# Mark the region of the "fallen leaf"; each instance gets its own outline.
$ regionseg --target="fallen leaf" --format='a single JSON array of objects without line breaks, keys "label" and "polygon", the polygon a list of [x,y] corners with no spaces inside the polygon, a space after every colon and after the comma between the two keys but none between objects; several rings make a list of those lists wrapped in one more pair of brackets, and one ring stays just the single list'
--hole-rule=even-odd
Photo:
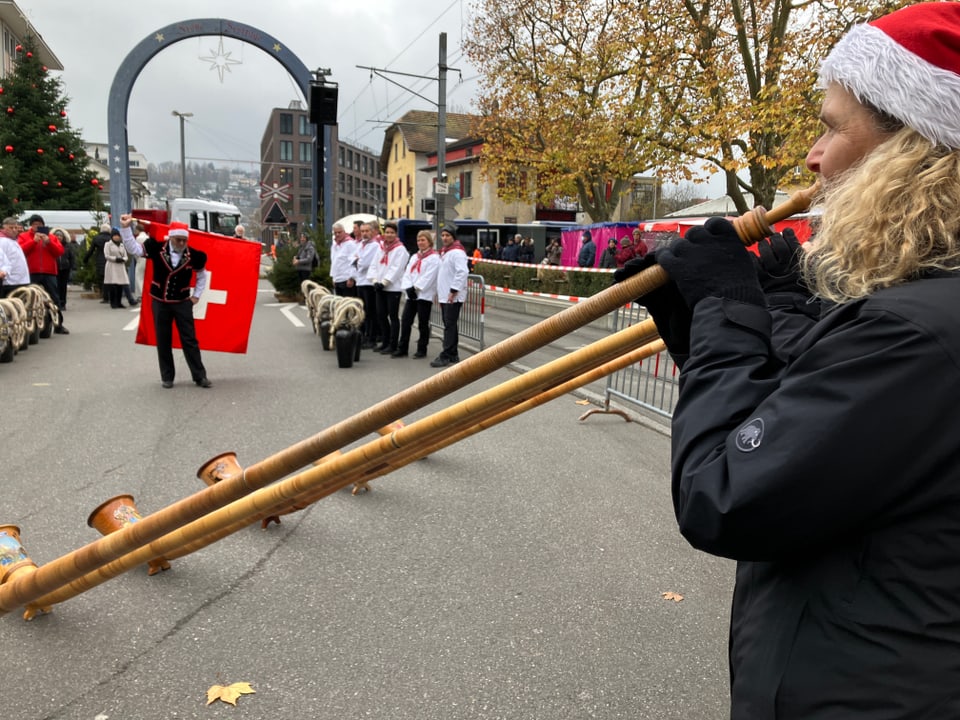
[{"label": "fallen leaf", "polygon": [[255,693],[255,690],[246,682],[237,682],[228,686],[216,685],[211,686],[207,692],[207,705],[208,705],[219,699],[226,703],[236,706],[237,700],[241,695]]},{"label": "fallen leaf", "polygon": [[668,591],[662,593],[662,597],[667,600],[673,600],[674,602],[678,602],[683,601],[684,597],[678,593]]},{"label": "fallen leaf", "polygon": [[581,405],[586,405],[590,404],[591,401],[587,399],[583,399],[575,401],[576,404]]}]

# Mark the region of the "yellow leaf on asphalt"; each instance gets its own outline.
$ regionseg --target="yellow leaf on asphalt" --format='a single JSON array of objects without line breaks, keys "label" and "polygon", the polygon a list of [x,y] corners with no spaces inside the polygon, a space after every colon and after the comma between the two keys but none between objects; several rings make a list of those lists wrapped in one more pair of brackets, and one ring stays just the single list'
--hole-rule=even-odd
[{"label": "yellow leaf on asphalt", "polygon": [[226,703],[236,706],[237,700],[241,695],[255,693],[255,691],[248,682],[237,682],[228,686],[214,685],[209,688],[207,692],[207,706],[219,699]]},{"label": "yellow leaf on asphalt", "polygon": [[586,399],[576,400],[576,404],[581,405],[586,405],[590,404],[590,400]]},{"label": "yellow leaf on asphalt", "polygon": [[683,601],[684,597],[678,593],[668,591],[662,593],[662,597],[667,600],[673,600],[674,602],[678,602]]}]

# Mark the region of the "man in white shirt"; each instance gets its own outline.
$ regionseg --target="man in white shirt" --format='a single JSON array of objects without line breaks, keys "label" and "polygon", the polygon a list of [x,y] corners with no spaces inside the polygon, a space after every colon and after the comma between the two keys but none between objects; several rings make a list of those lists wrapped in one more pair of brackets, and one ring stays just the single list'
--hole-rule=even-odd
[{"label": "man in white shirt", "polygon": [[376,296],[372,281],[368,277],[371,265],[379,256],[381,245],[379,222],[375,219],[361,224],[361,239],[358,246],[357,263],[357,276],[356,287],[358,295],[364,305],[364,321],[361,329],[363,337],[363,347],[369,349],[376,347],[379,336],[379,326],[376,319]]},{"label": "man in white shirt", "polygon": [[357,255],[360,247],[358,241],[346,234],[342,225],[338,223],[333,226],[333,242],[331,246],[331,262],[330,273],[336,295],[356,297],[357,293],[356,283],[357,277]]},{"label": "man in white shirt", "polygon": [[30,276],[26,259],[23,251],[16,239],[21,227],[16,217],[8,217],[3,220],[0,230],[0,297],[5,297],[16,288],[30,284]]},{"label": "man in white shirt", "polygon": [[469,272],[467,256],[464,247],[456,238],[456,226],[452,223],[448,223],[441,231],[441,260],[437,278],[437,296],[441,306],[441,314],[444,326],[442,351],[438,357],[430,363],[432,367],[440,368],[459,362],[458,344],[459,340],[458,323],[461,307],[467,296],[467,276]]}]

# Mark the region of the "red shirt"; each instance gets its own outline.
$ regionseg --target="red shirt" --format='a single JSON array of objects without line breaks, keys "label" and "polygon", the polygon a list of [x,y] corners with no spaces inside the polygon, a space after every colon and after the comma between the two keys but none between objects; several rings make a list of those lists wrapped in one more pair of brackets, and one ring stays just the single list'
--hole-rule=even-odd
[{"label": "red shirt", "polygon": [[34,228],[20,234],[17,239],[26,258],[29,271],[31,275],[38,274],[46,274],[57,275],[59,271],[58,258],[64,253],[64,249],[55,235],[48,235],[49,240],[46,245],[36,240]]}]

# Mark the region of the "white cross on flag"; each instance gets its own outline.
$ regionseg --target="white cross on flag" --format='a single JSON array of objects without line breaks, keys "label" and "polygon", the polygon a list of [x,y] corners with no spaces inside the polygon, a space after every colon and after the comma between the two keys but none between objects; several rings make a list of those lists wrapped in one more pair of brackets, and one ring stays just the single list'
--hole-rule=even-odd
[{"label": "white cross on flag", "polygon": [[[208,275],[206,288],[193,310],[197,339],[202,350],[240,353],[246,353],[252,319],[256,303],[261,257],[261,244],[191,229],[189,233],[188,246],[207,253],[206,271]],[[147,298],[152,281],[152,260],[146,264],[144,280],[144,302],[142,303],[136,339],[138,344],[157,345],[151,301]],[[161,242],[166,238],[168,226],[152,221],[148,227],[150,235]],[[182,347],[175,325],[173,331],[173,347]]]}]

